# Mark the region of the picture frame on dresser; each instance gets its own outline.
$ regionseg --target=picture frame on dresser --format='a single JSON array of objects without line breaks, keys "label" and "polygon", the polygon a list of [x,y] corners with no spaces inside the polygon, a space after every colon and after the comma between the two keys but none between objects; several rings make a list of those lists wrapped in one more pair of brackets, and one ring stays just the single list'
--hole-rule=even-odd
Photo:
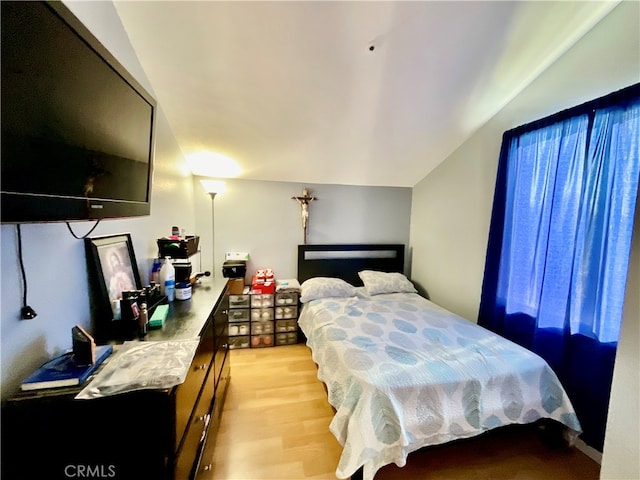
[{"label": "picture frame on dresser", "polygon": [[85,238],[85,247],[91,304],[92,318],[94,322],[94,328],[97,338],[109,336],[110,324],[113,320],[119,318],[119,302],[124,291],[141,290],[142,286],[130,232],[109,235]]}]

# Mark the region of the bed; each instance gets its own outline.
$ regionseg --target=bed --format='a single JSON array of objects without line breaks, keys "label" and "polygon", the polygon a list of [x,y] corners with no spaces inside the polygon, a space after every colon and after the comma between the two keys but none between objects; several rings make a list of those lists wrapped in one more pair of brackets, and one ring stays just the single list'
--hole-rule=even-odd
[{"label": "bed", "polygon": [[404,245],[300,245],[298,252],[298,279],[302,286],[300,324],[318,368],[318,378],[325,384],[329,402],[336,411],[329,428],[344,448],[336,471],[337,478],[362,477],[366,480],[372,479],[379,468],[391,463],[404,467],[408,454],[423,447],[475,436],[492,429],[512,424],[528,424],[550,418],[564,427],[565,438],[571,443],[581,431],[575,412],[556,376],[543,359],[529,351],[436,305],[417,293],[412,283],[405,276]]}]

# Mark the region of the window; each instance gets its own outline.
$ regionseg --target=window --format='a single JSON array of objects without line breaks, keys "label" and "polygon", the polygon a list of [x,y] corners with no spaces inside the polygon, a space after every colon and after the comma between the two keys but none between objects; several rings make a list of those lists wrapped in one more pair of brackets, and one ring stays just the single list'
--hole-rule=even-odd
[{"label": "window", "polygon": [[[480,311],[479,323],[531,349],[545,358],[563,381],[587,436],[594,410],[601,410],[606,415],[615,351],[620,329],[640,167],[640,84],[549,118],[505,133],[497,179]],[[599,357],[601,350],[609,352],[596,365],[597,371],[590,371],[592,386],[575,381],[582,376],[576,369]],[[600,406],[589,405],[579,409],[584,396],[591,395],[590,389],[601,390],[592,394],[603,399]],[[598,419],[598,438],[587,443],[600,449],[604,433],[604,418]]]}]

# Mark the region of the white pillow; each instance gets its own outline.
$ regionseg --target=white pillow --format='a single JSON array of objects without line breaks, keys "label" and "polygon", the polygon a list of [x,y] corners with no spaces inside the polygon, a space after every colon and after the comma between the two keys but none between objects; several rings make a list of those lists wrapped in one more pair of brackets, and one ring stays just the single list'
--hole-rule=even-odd
[{"label": "white pillow", "polygon": [[301,293],[300,302],[305,303],[316,299],[329,298],[342,298],[356,296],[356,290],[354,286],[341,279],[329,277],[316,277],[304,281],[301,285]]},{"label": "white pillow", "polygon": [[386,293],[396,293],[400,292],[417,293],[416,289],[406,276],[397,272],[383,272],[368,270],[363,270],[358,273],[369,295],[374,295]]}]

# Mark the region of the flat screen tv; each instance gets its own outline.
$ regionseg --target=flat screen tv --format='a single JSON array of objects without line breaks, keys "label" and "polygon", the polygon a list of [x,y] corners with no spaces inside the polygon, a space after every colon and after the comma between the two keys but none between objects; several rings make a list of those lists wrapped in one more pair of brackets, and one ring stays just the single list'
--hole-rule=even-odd
[{"label": "flat screen tv", "polygon": [[1,223],[46,222],[143,216],[149,215],[154,148],[155,100],[61,2],[1,1],[1,8],[1,177]]}]

